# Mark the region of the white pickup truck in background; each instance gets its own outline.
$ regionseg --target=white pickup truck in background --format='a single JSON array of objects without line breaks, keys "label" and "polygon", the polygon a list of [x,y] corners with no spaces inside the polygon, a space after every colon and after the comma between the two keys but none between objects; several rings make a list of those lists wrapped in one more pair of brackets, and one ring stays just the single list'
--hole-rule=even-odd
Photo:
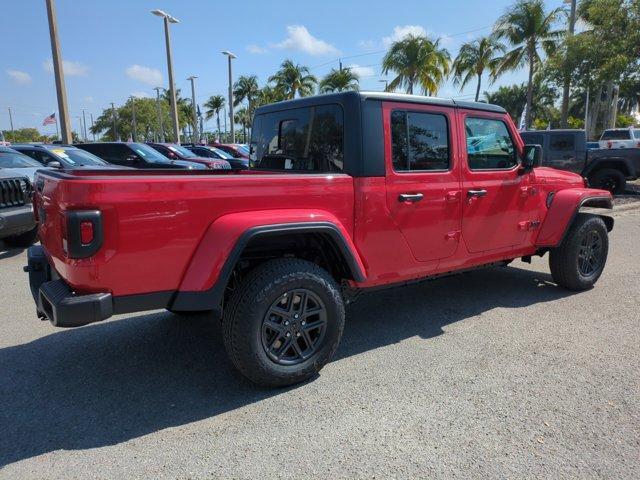
[{"label": "white pickup truck in background", "polygon": [[603,132],[599,141],[599,147],[603,149],[628,148],[640,148],[640,128],[634,127],[625,128],[608,129]]}]

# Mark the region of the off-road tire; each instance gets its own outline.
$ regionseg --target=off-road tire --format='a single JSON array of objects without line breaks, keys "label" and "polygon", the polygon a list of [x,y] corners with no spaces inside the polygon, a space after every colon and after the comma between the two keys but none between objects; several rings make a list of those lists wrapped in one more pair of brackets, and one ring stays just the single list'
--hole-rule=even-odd
[{"label": "off-road tire", "polygon": [[605,168],[594,173],[589,179],[589,185],[594,188],[598,188],[610,191],[612,194],[617,195],[624,193],[626,188],[626,179],[624,173],[615,169]]},{"label": "off-road tire", "polygon": [[[604,222],[600,217],[591,214],[579,213],[574,220],[561,244],[550,251],[549,263],[553,279],[558,285],[571,290],[585,290],[591,288],[599,278],[604,268],[608,253],[608,233]],[[586,275],[581,272],[580,263],[581,250],[585,248],[583,244],[589,235],[597,235],[601,242],[598,262],[591,273]]]},{"label": "off-road tire", "polygon": [[6,238],[5,243],[11,247],[21,248],[25,248],[30,246],[34,244],[37,240],[38,236],[37,227],[34,227],[33,229],[24,233]]},{"label": "off-road tire", "polygon": [[[329,273],[315,264],[304,260],[292,258],[284,258],[269,261],[257,267],[246,276],[232,295],[224,311],[222,328],[225,347],[234,366],[245,376],[254,383],[269,387],[282,387],[305,381],[315,376],[326,363],[330,360],[340,341],[344,327],[345,313],[343,300],[339,286]],[[296,289],[305,289],[311,292],[324,303],[326,314],[326,325],[323,336],[317,343],[315,354],[295,365],[284,365],[277,363],[269,357],[263,343],[263,321],[273,304],[286,293]]]}]

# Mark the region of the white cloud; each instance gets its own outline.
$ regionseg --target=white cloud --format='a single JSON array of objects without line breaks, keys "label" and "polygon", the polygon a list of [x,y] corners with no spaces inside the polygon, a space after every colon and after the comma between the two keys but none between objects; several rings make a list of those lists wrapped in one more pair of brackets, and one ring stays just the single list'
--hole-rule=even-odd
[{"label": "white cloud", "polygon": [[26,72],[21,71],[12,69],[7,69],[6,71],[7,75],[11,78],[14,83],[20,85],[24,85],[32,83],[32,79],[30,75]]},{"label": "white cloud", "polygon": [[388,48],[392,43],[403,39],[407,36],[411,34],[417,36],[427,36],[427,32],[422,26],[416,25],[407,25],[403,26],[395,26],[392,35],[383,38],[382,43],[385,48]]},{"label": "white cloud", "polygon": [[90,96],[86,96],[85,98],[84,96],[84,101],[88,103],[93,103],[94,101],[94,97]]},{"label": "white cloud", "polygon": [[246,49],[249,53],[256,54],[263,54],[268,52],[268,49],[255,44],[251,44],[247,46],[246,45]]},{"label": "white cloud", "polygon": [[291,25],[287,27],[288,38],[279,43],[271,45],[275,48],[297,50],[312,55],[324,55],[333,54],[338,55],[340,52],[332,45],[315,37],[309,32],[305,26],[301,25]]},{"label": "white cloud", "polygon": [[379,49],[379,45],[377,44],[379,43],[374,40],[370,39],[366,40],[362,40],[358,42],[358,47],[362,49],[362,50],[371,51]]},{"label": "white cloud", "polygon": [[138,81],[155,87],[162,84],[163,78],[162,74],[159,70],[144,66],[134,64],[126,69],[126,74],[128,77]]},{"label": "white cloud", "polygon": [[[81,63],[68,60],[63,60],[63,71],[66,76],[87,76],[88,74],[89,68]],[[54,73],[53,62],[51,58],[43,62],[43,67],[46,72],[50,73]]]},{"label": "white cloud", "polygon": [[361,66],[356,64],[352,64],[347,67],[348,68],[360,78],[367,77],[375,76],[375,72],[373,68],[368,66]]},{"label": "white cloud", "polygon": [[143,91],[135,91],[137,92],[132,92],[131,95],[132,96],[136,98],[149,98],[152,96],[148,93]]}]

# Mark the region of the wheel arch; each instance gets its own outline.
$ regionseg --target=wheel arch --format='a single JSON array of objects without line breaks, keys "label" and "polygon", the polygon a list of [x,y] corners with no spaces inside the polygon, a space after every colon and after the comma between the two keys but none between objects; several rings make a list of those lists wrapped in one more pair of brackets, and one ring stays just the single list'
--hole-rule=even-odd
[{"label": "wheel arch", "polygon": [[629,177],[633,175],[632,170],[633,170],[629,163],[629,161],[622,157],[615,157],[610,157],[599,159],[587,166],[587,170],[584,176],[591,177],[603,169],[612,169],[619,170],[625,177]]},{"label": "wheel arch", "polygon": [[[613,199],[610,193],[604,190],[581,188],[572,188],[558,191],[554,194],[551,201],[545,218],[535,243],[538,248],[550,248],[558,246],[563,240],[566,234],[577,215],[584,208],[590,208],[613,209]],[[594,213],[603,219],[608,231],[613,230],[614,222],[611,216]]]},{"label": "wheel arch", "polygon": [[[218,309],[224,297],[227,286],[244,261],[259,262],[264,261],[269,254],[284,256],[295,256],[304,257],[291,250],[291,245],[299,246],[298,253],[302,247],[321,249],[321,253],[333,261],[328,267],[323,265],[337,280],[345,279],[361,282],[366,279],[366,271],[357,251],[346,230],[337,220],[332,221],[325,215],[313,215],[293,220],[244,227],[227,246],[220,246],[225,258],[221,261],[219,253],[212,263],[202,263],[211,251],[212,243],[216,235],[210,235],[211,231],[218,233],[231,233],[227,229],[215,228],[217,221],[211,226],[194,256],[170,308],[176,310],[214,310]],[[210,286],[206,284],[205,276],[214,280]],[[289,216],[281,213],[277,216],[284,220]],[[231,226],[230,222],[223,222],[225,227]],[[204,284],[204,288],[197,288]]]}]

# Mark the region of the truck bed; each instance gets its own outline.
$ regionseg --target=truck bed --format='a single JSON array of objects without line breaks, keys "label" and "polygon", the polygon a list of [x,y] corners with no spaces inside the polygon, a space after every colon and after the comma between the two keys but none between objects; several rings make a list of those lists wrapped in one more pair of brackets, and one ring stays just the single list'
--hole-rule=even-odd
[{"label": "truck bed", "polygon": [[[78,294],[108,292],[115,296],[124,296],[150,292],[173,291],[177,290],[196,248],[210,225],[222,215],[246,211],[258,212],[265,209],[330,211],[350,233],[353,227],[353,178],[344,174],[330,175],[256,172],[234,173],[171,171],[102,171],[42,172],[37,173],[37,210],[40,221],[40,236],[50,263],[58,273]],[[100,209],[102,217],[103,243],[97,254],[85,259],[71,259],[66,256],[63,247],[65,211]],[[128,272],[126,281],[122,281],[122,271]]]}]

